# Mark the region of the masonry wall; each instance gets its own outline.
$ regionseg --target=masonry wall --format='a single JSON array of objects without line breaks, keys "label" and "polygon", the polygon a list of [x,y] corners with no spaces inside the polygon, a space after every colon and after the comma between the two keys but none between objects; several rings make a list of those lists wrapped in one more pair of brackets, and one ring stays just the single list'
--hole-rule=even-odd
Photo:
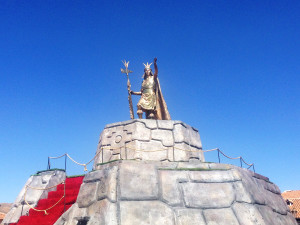
[{"label": "masonry wall", "polygon": [[198,130],[180,121],[170,120],[158,120],[137,119],[105,125],[106,126],[100,136],[93,169],[97,169],[97,164],[114,160],[125,159],[153,160],[160,161],[189,161],[189,159],[198,159],[205,162],[202,150],[202,145],[198,131]]},{"label": "masonry wall", "polygon": [[296,221],[289,212],[277,186],[269,181],[269,179],[253,172],[230,165],[210,163],[188,162],[164,162],[124,160],[101,165],[100,169],[87,174],[81,187],[77,201],[56,223],[56,225],[74,225],[83,220],[88,221],[87,224],[126,225],[138,224],[167,225],[210,225],[214,224],[223,225],[284,225],[289,224],[296,225]]}]

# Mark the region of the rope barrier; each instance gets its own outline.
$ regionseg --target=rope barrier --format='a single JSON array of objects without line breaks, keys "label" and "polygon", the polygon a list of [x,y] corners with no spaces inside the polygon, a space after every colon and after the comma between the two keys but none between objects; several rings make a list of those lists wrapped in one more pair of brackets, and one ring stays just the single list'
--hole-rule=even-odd
[{"label": "rope barrier", "polygon": [[27,185],[25,186],[28,188],[38,190],[48,190],[58,186],[58,185],[66,183],[64,182],[66,181],[62,181],[62,182],[56,185],[50,187],[44,188],[40,188],[34,187]]},{"label": "rope barrier", "polygon": [[48,211],[56,206],[65,196],[65,190],[63,196],[54,204],[50,207],[46,209],[37,209],[28,203],[26,199],[26,196],[28,188],[30,188],[36,190],[46,190],[56,187],[61,184],[64,184],[64,190],[65,188],[65,181],[62,182],[56,185],[46,188],[30,187],[32,186],[26,185],[25,189],[24,198],[25,203],[29,206],[32,210],[40,212],[44,212],[46,216],[50,214],[46,212]]},{"label": "rope barrier", "polygon": [[[50,164],[49,159],[56,159],[66,156],[71,160],[78,165],[83,166],[84,166],[84,171],[88,171],[87,169],[87,165],[91,163],[97,156],[99,154],[105,149],[108,150],[119,150],[123,148],[133,150],[137,152],[154,152],[165,151],[169,149],[157,149],[151,150],[139,149],[129,146],[124,145],[124,146],[119,147],[103,146],[100,149],[94,157],[87,163],[80,163],[76,161],[68,154],[67,153],[63,155],[56,157],[48,157],[48,166],[50,170]],[[173,148],[181,151],[192,152],[203,152],[203,153],[207,152],[218,151],[218,156],[219,162],[220,164],[220,153],[224,156],[231,160],[240,159],[241,166],[242,168],[242,162],[249,166],[247,169],[248,169],[252,167],[255,173],[254,164],[255,163],[249,164],[240,156],[238,157],[229,157],[218,148],[207,150],[200,150],[202,149],[196,150],[190,150],[179,148],[174,146]]]}]

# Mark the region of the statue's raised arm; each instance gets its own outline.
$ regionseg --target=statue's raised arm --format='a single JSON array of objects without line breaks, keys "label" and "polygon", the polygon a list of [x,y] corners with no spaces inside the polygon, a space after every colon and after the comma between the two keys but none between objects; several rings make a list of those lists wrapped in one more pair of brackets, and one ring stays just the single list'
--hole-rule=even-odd
[{"label": "statue's raised arm", "polygon": [[154,78],[157,79],[158,73],[157,60],[156,56],[154,59],[154,70],[155,68]]},{"label": "statue's raised arm", "polygon": [[158,75],[157,58],[154,58],[153,62],[155,71],[153,75],[151,68],[149,63],[143,65],[145,66],[143,77],[142,87],[140,92],[131,91],[131,94],[138,95],[142,95],[137,105],[137,113],[139,118],[142,119],[144,111],[146,115],[146,119],[169,120],[171,119],[169,112],[161,91],[159,81],[157,77]]}]

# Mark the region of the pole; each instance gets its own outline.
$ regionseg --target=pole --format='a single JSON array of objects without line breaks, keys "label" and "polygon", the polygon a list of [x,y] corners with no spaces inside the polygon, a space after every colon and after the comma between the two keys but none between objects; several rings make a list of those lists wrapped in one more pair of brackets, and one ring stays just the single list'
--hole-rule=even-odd
[{"label": "pole", "polygon": [[50,158],[48,156],[48,161],[47,170],[50,170]]},{"label": "pole", "polygon": [[130,117],[132,119],[134,119],[134,114],[132,101],[131,90],[131,84],[129,78],[129,73],[130,73],[134,72],[129,70],[128,69],[129,60],[127,63],[124,59],[124,61],[122,61],[125,67],[125,69],[122,69],[121,67],[121,73],[125,73],[127,76],[127,82],[128,98],[129,103]]}]

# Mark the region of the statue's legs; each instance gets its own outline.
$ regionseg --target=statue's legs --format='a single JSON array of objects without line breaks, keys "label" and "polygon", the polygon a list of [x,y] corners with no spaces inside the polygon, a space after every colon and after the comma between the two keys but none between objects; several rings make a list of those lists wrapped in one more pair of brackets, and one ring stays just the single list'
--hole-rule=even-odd
[{"label": "statue's legs", "polygon": [[143,112],[141,106],[138,105],[137,108],[137,114],[140,120],[141,119],[142,119]]},{"label": "statue's legs", "polygon": [[155,119],[154,111],[152,110],[148,110],[150,111],[146,111],[146,118],[149,119]]},{"label": "statue's legs", "polygon": [[141,105],[137,105],[137,114],[140,120],[141,119],[143,118],[143,112],[145,112],[146,118],[147,119],[153,119],[157,118],[155,116],[155,110],[146,110],[141,107]]}]

